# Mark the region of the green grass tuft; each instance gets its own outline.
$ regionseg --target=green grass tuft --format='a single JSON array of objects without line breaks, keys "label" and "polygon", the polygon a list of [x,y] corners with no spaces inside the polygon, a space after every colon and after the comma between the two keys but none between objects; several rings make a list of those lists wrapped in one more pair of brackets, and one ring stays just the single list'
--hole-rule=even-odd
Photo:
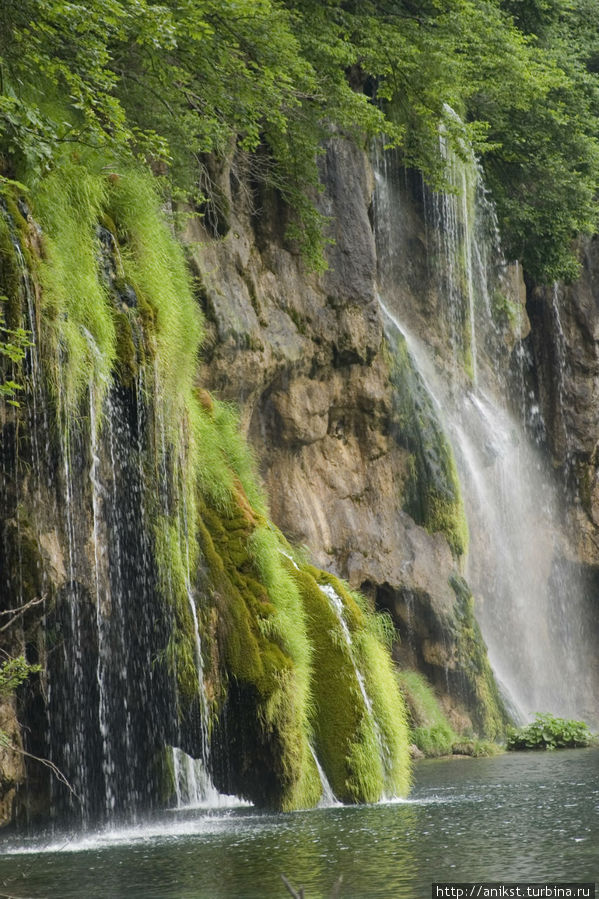
[{"label": "green grass tuft", "polygon": [[42,181],[36,193],[34,211],[44,233],[44,257],[39,267],[43,301],[43,318],[46,328],[42,338],[50,344],[43,352],[49,386],[65,422],[79,413],[79,404],[92,379],[96,385],[98,404],[108,387],[115,362],[117,341],[114,314],[107,289],[98,276],[98,259],[99,247],[95,231],[107,201],[107,180],[87,166],[71,162],[66,162]]},{"label": "green grass tuft", "polygon": [[398,683],[405,698],[409,713],[411,740],[426,757],[437,757],[451,754],[453,745],[458,737],[447,720],[432,687],[424,676],[418,672],[409,670],[402,670],[397,673]]}]

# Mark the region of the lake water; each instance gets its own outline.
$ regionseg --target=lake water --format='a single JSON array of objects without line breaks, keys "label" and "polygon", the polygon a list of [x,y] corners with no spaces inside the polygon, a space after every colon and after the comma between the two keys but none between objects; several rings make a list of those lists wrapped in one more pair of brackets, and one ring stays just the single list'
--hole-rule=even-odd
[{"label": "lake water", "polygon": [[599,749],[548,753],[510,754],[488,759],[456,759],[422,762],[416,768],[414,789],[408,801],[370,806],[329,808],[286,814],[264,814],[247,807],[227,810],[173,812],[143,826],[92,834],[22,838],[5,837],[0,843],[0,894],[29,899],[115,899],[120,896],[129,899],[282,899],[288,895],[279,876],[283,874],[310,899],[329,896],[337,879],[342,876],[339,898],[384,897],[391,899],[429,898],[433,881],[599,881]]}]

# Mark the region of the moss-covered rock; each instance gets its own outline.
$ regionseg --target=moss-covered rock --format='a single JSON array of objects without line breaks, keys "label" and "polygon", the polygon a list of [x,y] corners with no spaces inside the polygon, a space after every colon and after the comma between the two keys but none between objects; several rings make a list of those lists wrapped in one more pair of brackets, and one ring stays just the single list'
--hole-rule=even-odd
[{"label": "moss-covered rock", "polygon": [[263,805],[283,809],[315,805],[320,796],[320,785],[315,764],[309,748],[307,714],[309,694],[304,679],[310,675],[302,669],[302,661],[293,649],[303,638],[301,613],[294,626],[301,632],[294,639],[290,633],[283,634],[276,619],[283,613],[277,607],[276,587],[281,592],[289,589],[288,576],[282,567],[269,585],[256,554],[255,525],[248,521],[247,509],[242,505],[218,512],[204,501],[200,504],[199,540],[212,602],[218,614],[217,630],[222,668],[220,674],[225,682],[225,697],[217,714],[215,742],[222,738],[226,719],[229,760],[224,788],[235,791]]},{"label": "moss-covered rock", "polygon": [[416,671],[406,669],[398,672],[398,681],[408,707],[411,739],[425,757],[436,757],[451,754],[452,748],[458,737],[444,714],[432,687],[423,675]]},{"label": "moss-covered rock", "polygon": [[[98,157],[71,159],[45,179],[35,194],[35,215],[44,230],[37,258],[40,373],[36,403],[43,401],[50,452],[45,473],[33,486],[24,478],[24,502],[32,515],[35,495],[44,496],[44,535],[38,520],[28,529],[13,527],[26,572],[9,572],[26,599],[50,585],[55,631],[46,633],[46,679],[69,682],[62,694],[52,689],[56,736],[48,737],[62,765],[72,766],[78,786],[95,794],[86,807],[95,815],[107,808],[98,758],[119,750],[133,732],[144,748],[131,759],[131,772],[117,771],[114,798],[124,804],[132,783],[149,807],[173,797],[173,776],[166,747],[174,744],[199,757],[211,742],[216,785],[268,807],[285,810],[316,805],[322,790],[314,755],[316,749],[339,797],[353,802],[406,793],[410,778],[405,712],[385,644],[385,623],[340,581],[302,563],[298,570],[285,556],[290,547],[272,525],[253,456],[241,434],[237,412],[196,385],[196,365],[202,325],[182,253],[163,219],[157,192],[150,177],[129,168],[118,178],[108,178]],[[15,299],[15,317],[22,319],[21,273],[7,243],[7,261],[0,275]],[[20,445],[28,460],[12,459],[13,470],[26,471],[34,453],[25,439]],[[125,656],[117,672],[104,652],[112,642]],[[68,658],[76,658],[83,691],[66,676]],[[44,695],[37,691],[36,722],[44,720]],[[77,741],[83,764],[63,750]],[[38,550],[50,540],[55,567]],[[11,232],[0,229],[0,240],[12,242]],[[83,731],[70,718],[85,716]],[[86,652],[76,643],[83,634]]]},{"label": "moss-covered rock", "polygon": [[506,726],[511,722],[502,699],[488,659],[487,650],[474,613],[474,599],[466,581],[455,573],[449,580],[456,597],[456,643],[457,659],[465,693],[469,696],[469,707],[472,711],[473,721],[481,736],[491,739],[504,737]]},{"label": "moss-covered rock", "polygon": [[2,314],[3,325],[9,328],[17,328],[21,322],[21,272],[11,234],[11,228],[5,203],[0,199],[0,310]]},{"label": "moss-covered rock", "polygon": [[411,453],[411,462],[404,487],[404,508],[413,519],[431,533],[440,532],[444,534],[454,554],[459,557],[467,552],[469,536],[454,456],[435,412],[429,393],[413,364],[404,337],[398,334],[397,346],[389,348],[390,379],[394,389],[393,432],[396,440]]},{"label": "moss-covered rock", "polygon": [[[345,802],[376,801],[383,795],[404,795],[409,787],[410,768],[404,706],[394,681],[390,656],[376,637],[375,615],[359,606],[356,599],[338,579],[308,566],[290,568],[299,587],[306,612],[308,632],[313,650],[314,737],[316,750],[335,794]],[[334,590],[333,600],[322,587]]]}]

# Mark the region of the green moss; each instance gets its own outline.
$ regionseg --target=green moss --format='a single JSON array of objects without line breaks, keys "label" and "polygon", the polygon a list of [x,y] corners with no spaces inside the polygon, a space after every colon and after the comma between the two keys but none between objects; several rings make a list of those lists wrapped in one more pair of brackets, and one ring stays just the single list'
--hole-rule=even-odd
[{"label": "green moss", "polygon": [[[411,778],[411,766],[409,748],[410,743],[407,710],[401,693],[398,689],[394,667],[389,653],[371,630],[363,630],[355,639],[359,667],[364,672],[367,692],[372,702],[374,714],[380,733],[383,751],[384,794],[395,796],[404,796],[408,794]],[[380,616],[370,616],[375,619]]]},{"label": "green moss", "polygon": [[[376,723],[374,734],[376,751],[382,758],[383,794],[402,796],[408,792],[410,781],[409,737],[405,704],[397,686],[394,668],[389,651],[396,635],[392,620],[387,613],[375,613],[368,600],[362,594],[350,590],[344,582],[329,573],[311,569],[320,585],[331,585],[342,601],[344,618],[352,635],[354,660],[363,675],[367,694],[371,702]],[[372,727],[371,715],[367,719]]]},{"label": "green moss", "polygon": [[[342,800],[351,802],[376,801],[384,794],[404,795],[409,786],[410,768],[405,709],[394,679],[392,663],[386,648],[379,642],[380,626],[375,615],[367,610],[365,601],[361,599],[362,607],[343,583],[333,576],[306,565],[299,569],[289,562],[289,569],[299,587],[306,614],[308,634],[313,650],[314,735],[316,751],[334,792]],[[344,620],[352,636],[352,647],[349,646],[337,613],[320,585],[333,587],[342,604]],[[356,671],[361,672],[373,714],[367,709]]]},{"label": "green moss", "polygon": [[271,789],[269,803],[286,810],[316,804],[321,793],[318,773],[310,751],[311,669],[311,651],[306,635],[303,609],[298,590],[291,576],[282,564],[276,533],[258,524],[246,499],[241,498],[239,505],[217,510],[205,500],[200,500],[199,511],[200,546],[219,619],[219,637],[226,678],[235,680],[255,708],[245,710],[254,720],[255,731],[253,748],[251,733],[245,733],[242,764],[251,764],[248,760],[265,751],[274,756],[279,783]]},{"label": "green moss", "polygon": [[160,803],[164,806],[170,806],[175,798],[176,790],[175,771],[174,766],[173,749],[169,746],[165,746],[158,752],[154,761],[155,776],[154,781],[158,787]]},{"label": "green moss", "polygon": [[465,580],[454,573],[449,582],[456,596],[456,637],[458,666],[463,673],[464,687],[469,699],[469,704],[473,711],[473,722],[478,729],[481,736],[494,740],[503,737],[509,718],[488,660],[487,650],[474,613],[474,600]]},{"label": "green moss", "polygon": [[469,531],[461,495],[455,462],[452,454],[448,459],[447,468],[452,486],[452,491],[439,491],[433,488],[428,491],[426,499],[427,513],[425,524],[426,529],[432,533],[440,532],[444,534],[452,550],[457,557],[463,555],[467,552],[469,541]]},{"label": "green moss", "polygon": [[119,380],[125,387],[129,387],[135,383],[138,370],[138,355],[133,336],[132,324],[126,312],[122,311],[115,313],[116,346],[116,353],[117,357],[116,368]]},{"label": "green moss", "polygon": [[341,580],[330,573],[321,570],[307,564],[305,568],[314,578],[319,586],[328,586],[332,587],[343,602],[344,617],[351,633],[363,628],[367,625],[367,607],[366,602],[362,596],[359,601],[357,598],[358,594],[353,593]]},{"label": "green moss", "polygon": [[67,162],[42,181],[36,194],[35,213],[44,232],[45,257],[40,267],[40,276],[43,288],[44,340],[51,348],[45,350],[44,357],[50,387],[64,413],[65,423],[74,415],[91,378],[95,380],[98,396],[107,388],[115,360],[117,344],[113,312],[107,289],[98,277],[98,251],[96,228],[107,199],[107,183],[105,178],[85,165]]},{"label": "green moss", "polygon": [[202,492],[211,497],[217,506],[228,505],[232,502],[244,504],[256,517],[264,517],[267,513],[267,504],[257,473],[257,468],[253,452],[241,434],[238,414],[233,406],[213,400],[211,411],[206,410],[201,402],[197,401],[193,424],[198,442],[203,446],[197,469]]},{"label": "green moss", "polygon": [[313,691],[315,707],[314,735],[316,751],[336,797],[344,801],[377,801],[383,792],[383,776],[374,733],[370,722],[366,721],[367,714],[356,677],[353,663],[339,625],[339,621],[326,596],[319,588],[311,570],[298,571],[290,566],[290,570],[300,590],[306,616],[308,635],[314,654],[314,676]]},{"label": "green moss", "polygon": [[404,486],[404,509],[416,522],[432,533],[440,532],[444,534],[454,554],[458,557],[466,553],[469,540],[468,529],[453,452],[446,438],[425,385],[413,364],[404,338],[399,334],[397,345],[389,348],[390,381],[394,387],[392,429],[396,441],[410,453],[410,462]]},{"label": "green moss", "polygon": [[180,703],[189,703],[197,696],[199,683],[193,618],[189,604],[188,590],[189,586],[186,567],[185,551],[175,524],[164,516],[160,516],[155,527],[155,548],[161,594],[170,605],[172,616],[172,628],[165,654],[165,659],[172,677],[176,680],[178,688],[178,699]]},{"label": "green moss", "polygon": [[[248,548],[260,581],[264,586],[276,610],[277,614],[267,620],[262,627],[263,633],[281,644],[285,652],[293,661],[297,674],[297,688],[300,692],[300,705],[308,712],[310,700],[310,686],[312,653],[306,630],[305,612],[297,585],[283,562],[285,558],[281,553],[279,540],[275,532],[267,526],[259,526],[253,530],[248,542]],[[303,726],[307,734],[309,728],[307,719]]]},{"label": "green moss", "polygon": [[3,314],[4,326],[13,329],[21,326],[21,273],[15,249],[11,237],[10,227],[0,207],[0,308]]},{"label": "green moss", "polygon": [[177,418],[193,384],[197,365],[197,355],[202,334],[201,316],[194,300],[182,247],[175,241],[160,209],[160,201],[154,180],[146,173],[128,168],[117,178],[107,181],[107,213],[114,221],[120,248],[124,277],[133,287],[140,302],[152,310],[156,354],[165,420],[176,427]]},{"label": "green moss", "polygon": [[492,292],[491,299],[491,310],[494,319],[499,326],[512,331],[516,333],[521,324],[522,316],[522,310],[520,305],[514,300],[500,289],[496,289]]},{"label": "green moss", "polygon": [[505,751],[502,746],[492,741],[475,738],[473,739],[459,739],[454,742],[452,749],[453,754],[458,755],[463,755],[476,758],[487,757],[492,757],[501,754]]},{"label": "green moss", "polygon": [[444,715],[433,689],[424,676],[416,671],[402,670],[397,675],[399,684],[406,701],[409,712],[409,717],[412,742],[428,757],[435,757],[451,754],[453,745],[458,737]]}]

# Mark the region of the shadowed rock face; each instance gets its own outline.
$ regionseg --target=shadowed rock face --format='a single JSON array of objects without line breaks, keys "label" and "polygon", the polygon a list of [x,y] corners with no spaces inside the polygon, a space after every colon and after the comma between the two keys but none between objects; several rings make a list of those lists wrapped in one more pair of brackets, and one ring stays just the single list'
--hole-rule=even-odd
[{"label": "shadowed rock face", "polygon": [[538,401],[545,428],[542,435],[557,471],[561,474],[566,487],[566,503],[570,544],[567,549],[568,563],[583,583],[587,600],[587,626],[596,643],[599,638],[599,610],[597,600],[599,545],[599,237],[579,240],[580,277],[573,284],[544,287],[529,285],[527,307],[532,329],[528,339],[532,388]]},{"label": "shadowed rock face", "polygon": [[24,758],[20,751],[22,746],[20,728],[16,713],[15,702],[13,698],[0,703],[0,729],[7,738],[7,745],[0,745],[0,823],[10,821],[13,814],[14,804],[18,787],[23,782],[25,775],[25,769]]},{"label": "shadowed rock face", "polygon": [[592,566],[596,564],[599,551],[599,458],[598,448],[599,434],[599,237],[579,241],[580,278],[572,285],[556,285],[551,288],[529,287],[527,305],[532,326],[529,342],[536,389],[546,429],[545,438],[555,466],[563,471],[569,490],[571,527],[575,554],[582,562]]}]

